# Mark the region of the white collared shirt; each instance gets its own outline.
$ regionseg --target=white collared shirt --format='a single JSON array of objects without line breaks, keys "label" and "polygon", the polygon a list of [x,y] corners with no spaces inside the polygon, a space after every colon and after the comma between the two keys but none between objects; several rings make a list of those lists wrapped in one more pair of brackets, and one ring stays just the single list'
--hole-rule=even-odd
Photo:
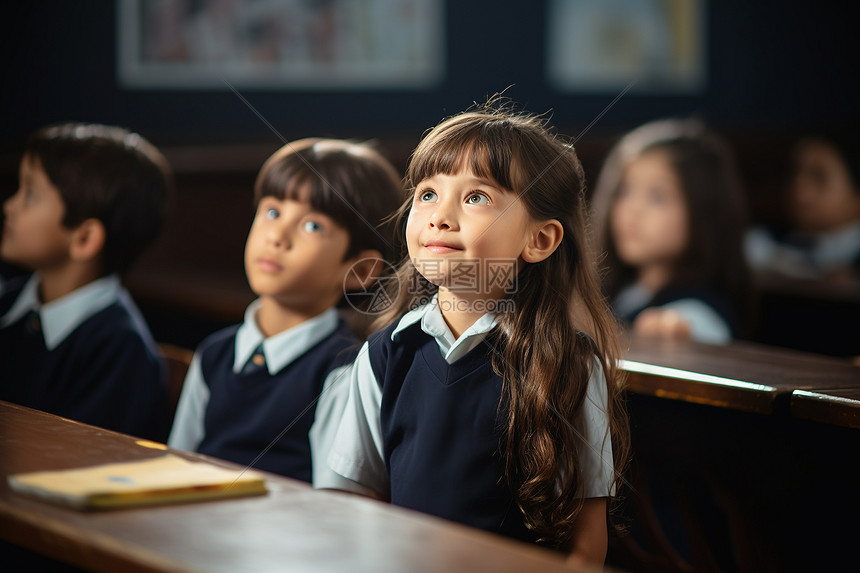
[{"label": "white collared shirt", "polygon": [[391,337],[393,341],[397,334],[420,320],[422,331],[431,336],[435,339],[446,362],[451,364],[466,354],[480,343],[496,325],[496,316],[491,313],[484,314],[455,340],[453,334],[445,321],[438,304],[438,294],[434,294],[430,302],[406,313],[400,320]]},{"label": "white collared shirt", "polygon": [[812,257],[817,266],[825,272],[831,271],[843,267],[850,267],[860,253],[860,222],[856,222],[836,230],[818,235]]},{"label": "white collared shirt", "polygon": [[46,347],[50,351],[55,349],[79,326],[94,315],[116,302],[125,292],[118,275],[110,275],[96,280],[60,298],[45,304],[40,303],[39,295],[40,277],[34,273],[27,281],[17,298],[7,313],[0,318],[0,329],[19,320],[31,311],[36,312],[41,323],[41,330]]},{"label": "white collared shirt", "polygon": [[[338,317],[336,309],[331,308],[319,315],[283,332],[266,338],[256,323],[256,315],[261,303],[259,299],[252,302],[246,309],[243,322],[237,331],[235,338],[233,371],[238,374],[257,353],[258,348],[262,347],[266,367],[270,375],[274,376],[337,329]],[[194,452],[204,437],[204,418],[210,395],[208,385],[204,379],[200,359],[201,348],[196,350],[183,385],[168,443],[170,447]]]},{"label": "white collared shirt", "polygon": [[[326,380],[311,435],[313,463],[313,484],[315,488],[337,489],[366,494],[368,490],[385,495],[389,489],[387,469],[385,463],[380,417],[381,389],[370,362],[368,341],[362,346],[354,363],[334,370]],[[601,497],[609,494],[614,474],[614,467],[608,427],[606,380],[599,362],[595,360],[582,411],[574,425],[584,441],[579,453],[585,497]],[[392,333],[392,341],[397,333],[420,320],[422,330],[434,338],[449,364],[478,344],[496,324],[494,315],[486,314],[455,340],[443,319],[434,298],[430,303],[406,313]]]},{"label": "white collared shirt", "polygon": [[[745,238],[745,254],[750,265],[757,270],[770,270],[791,276],[803,278],[814,278],[844,268],[850,268],[860,254],[860,221],[849,224],[839,229],[827,232],[806,234],[797,232],[790,235],[787,242],[779,241],[769,232],[762,228],[750,229]],[[793,239],[802,243],[807,242],[811,245],[805,248],[790,243]]]},{"label": "white collared shirt", "polygon": [[238,374],[253,356],[257,348],[262,345],[266,365],[270,375],[275,375],[301,355],[327,337],[336,329],[338,321],[337,312],[333,307],[316,316],[282,332],[266,338],[257,325],[256,314],[260,307],[260,300],[255,300],[246,309],[243,321],[236,334],[233,371]]}]

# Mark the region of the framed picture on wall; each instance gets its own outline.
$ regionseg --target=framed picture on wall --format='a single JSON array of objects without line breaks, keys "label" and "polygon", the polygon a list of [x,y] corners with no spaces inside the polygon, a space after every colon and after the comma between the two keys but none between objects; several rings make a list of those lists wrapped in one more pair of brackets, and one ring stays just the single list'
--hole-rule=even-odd
[{"label": "framed picture on wall", "polygon": [[631,91],[664,95],[694,94],[703,90],[706,83],[706,59],[705,0],[547,0],[547,77],[552,87],[563,92],[595,93],[617,92],[631,85]]},{"label": "framed picture on wall", "polygon": [[120,85],[125,88],[162,89],[227,89],[226,82],[236,87],[263,89],[422,89],[436,86],[444,77],[444,0],[117,0],[117,72]]}]

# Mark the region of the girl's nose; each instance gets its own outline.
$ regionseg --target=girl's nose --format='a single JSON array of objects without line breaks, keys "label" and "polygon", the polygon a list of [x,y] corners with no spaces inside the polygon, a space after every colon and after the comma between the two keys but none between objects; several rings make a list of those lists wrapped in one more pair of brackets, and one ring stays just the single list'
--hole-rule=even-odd
[{"label": "girl's nose", "polygon": [[431,215],[428,221],[428,227],[440,230],[457,230],[456,218],[453,214],[448,206],[440,202]]}]

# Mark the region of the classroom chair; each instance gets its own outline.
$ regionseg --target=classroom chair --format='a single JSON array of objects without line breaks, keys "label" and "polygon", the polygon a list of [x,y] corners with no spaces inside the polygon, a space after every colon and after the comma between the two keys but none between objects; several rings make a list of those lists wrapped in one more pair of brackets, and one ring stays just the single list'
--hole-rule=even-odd
[{"label": "classroom chair", "polygon": [[185,377],[193,356],[192,350],[168,343],[158,343],[159,351],[166,362],[168,373],[168,383],[169,411],[171,419],[173,418],[181,392]]}]

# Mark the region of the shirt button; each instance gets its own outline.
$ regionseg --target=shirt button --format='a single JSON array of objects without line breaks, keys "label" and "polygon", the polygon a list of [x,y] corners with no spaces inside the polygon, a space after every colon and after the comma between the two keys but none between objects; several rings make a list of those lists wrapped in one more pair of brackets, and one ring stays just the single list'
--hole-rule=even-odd
[{"label": "shirt button", "polygon": [[263,355],[261,354],[256,354],[252,357],[252,361],[255,365],[259,366],[263,366],[265,363],[265,359]]}]

